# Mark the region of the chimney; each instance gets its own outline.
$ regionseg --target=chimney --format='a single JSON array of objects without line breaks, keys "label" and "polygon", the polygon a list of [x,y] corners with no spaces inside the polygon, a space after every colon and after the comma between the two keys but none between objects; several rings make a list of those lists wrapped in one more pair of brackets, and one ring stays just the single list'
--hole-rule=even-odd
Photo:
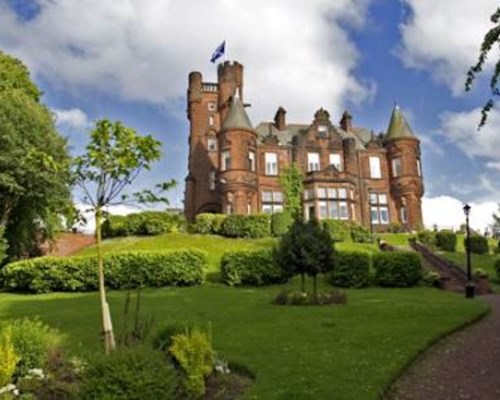
[{"label": "chimney", "polygon": [[283,107],[279,107],[275,115],[274,120],[274,126],[280,131],[282,131],[286,129],[286,111]]},{"label": "chimney", "polygon": [[351,130],[352,128],[352,119],[353,119],[351,115],[348,111],[344,111],[344,112],[340,121],[340,125],[343,130],[346,131],[346,132]]}]

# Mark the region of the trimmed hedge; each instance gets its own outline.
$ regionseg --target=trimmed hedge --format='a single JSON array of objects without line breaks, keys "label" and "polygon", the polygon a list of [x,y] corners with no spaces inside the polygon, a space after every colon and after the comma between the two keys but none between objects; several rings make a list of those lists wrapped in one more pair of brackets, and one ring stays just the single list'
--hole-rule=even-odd
[{"label": "trimmed hedge", "polygon": [[409,252],[390,252],[388,253],[377,253],[372,255],[372,261],[375,272],[375,282],[381,286],[392,287],[408,287],[416,285],[423,275],[423,271],[420,258],[417,253]]},{"label": "trimmed hedge", "polygon": [[[471,253],[482,254],[488,254],[489,252],[489,247],[488,240],[486,237],[478,235],[471,235],[470,238],[470,249]],[[467,237],[465,237],[464,240],[464,246],[466,250],[467,248]]]},{"label": "trimmed hedge", "polygon": [[221,229],[223,223],[227,216],[223,214],[205,213],[201,213],[196,216],[195,223],[195,229],[196,233],[203,234],[222,234]]},{"label": "trimmed hedge", "polygon": [[287,213],[280,212],[282,213],[276,213],[272,214],[271,219],[271,230],[273,236],[281,236],[285,234],[293,223],[293,218]]},{"label": "trimmed hedge", "polygon": [[368,243],[372,242],[372,236],[369,230],[365,227],[354,222],[351,222],[350,227],[350,232],[351,238],[353,242],[364,243]]},{"label": "trimmed hedge", "polygon": [[351,234],[350,225],[345,221],[332,219],[328,219],[323,221],[323,225],[329,232],[331,237],[334,242],[340,242],[349,241],[351,238]]},{"label": "trimmed hedge", "polygon": [[435,238],[437,247],[444,251],[455,252],[457,240],[457,237],[455,233],[449,230],[441,230],[435,234]]},{"label": "trimmed hedge", "polygon": [[271,223],[270,216],[266,214],[244,215],[231,214],[226,217],[222,223],[221,230],[221,234],[228,237],[261,238],[271,236]]},{"label": "trimmed hedge", "polygon": [[[197,250],[179,250],[166,252],[128,252],[112,254],[104,256],[106,285],[112,289],[116,289],[141,286],[151,287],[174,286],[187,286],[199,284],[203,281],[204,271],[208,265],[207,254]],[[66,292],[89,291],[98,290],[97,257],[41,257],[28,260],[20,261],[9,264],[0,270],[0,284],[9,291],[23,291],[37,293],[45,293],[57,291]]]},{"label": "trimmed hedge", "polygon": [[370,282],[370,256],[368,253],[357,251],[346,251],[344,252],[335,252],[334,257],[334,267],[328,278],[329,282],[334,285],[344,287],[350,287],[357,288],[367,286]]},{"label": "trimmed hedge", "polygon": [[109,215],[102,225],[102,232],[103,238],[121,237],[135,235],[157,235],[182,230],[185,224],[184,217],[178,214],[158,211],[145,211],[145,212],[130,214],[125,216],[117,215]]},{"label": "trimmed hedge", "polygon": [[422,230],[417,233],[417,238],[419,242],[426,246],[432,247],[436,245],[436,234],[434,231],[426,230]]},{"label": "trimmed hedge", "polygon": [[238,286],[242,285],[257,286],[276,283],[281,283],[287,280],[283,271],[277,264],[275,260],[275,256],[273,250],[261,250],[257,251],[239,251],[225,252],[221,260],[221,277],[223,282],[231,286]]}]

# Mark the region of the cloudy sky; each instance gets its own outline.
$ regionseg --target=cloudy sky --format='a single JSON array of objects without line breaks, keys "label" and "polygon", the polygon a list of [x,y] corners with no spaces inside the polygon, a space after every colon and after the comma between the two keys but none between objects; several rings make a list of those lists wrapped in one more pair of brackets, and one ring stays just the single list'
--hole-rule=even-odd
[{"label": "cloudy sky", "polygon": [[186,86],[188,72],[195,70],[202,71],[205,81],[215,81],[216,66],[209,62],[211,52],[225,39],[227,46],[227,59],[240,61],[245,67],[245,100],[252,104],[249,114],[254,124],[263,120],[271,120],[278,106],[285,106],[289,121],[310,122],[316,109],[325,107],[336,122],[345,108],[351,111],[355,124],[378,132],[386,130],[394,101],[398,102],[422,143],[425,184],[424,218],[427,225],[457,226],[464,220],[461,208],[464,202],[472,203],[472,226],[486,227],[500,197],[500,112],[493,111],[487,126],[478,133],[479,110],[487,98],[487,78],[480,79],[471,93],[464,93],[465,72],[475,60],[482,37],[490,26],[489,17],[498,5],[495,0],[268,0],[113,0],[0,0],[0,49],[19,58],[29,66],[37,83],[44,92],[44,102],[56,113],[59,130],[68,137],[73,155],[82,152],[93,121],[98,118],[118,119],[142,133],[152,134],[163,142],[164,157],[139,183],[144,186],[174,177],[180,184],[171,194],[172,205],[181,206],[187,166]]}]

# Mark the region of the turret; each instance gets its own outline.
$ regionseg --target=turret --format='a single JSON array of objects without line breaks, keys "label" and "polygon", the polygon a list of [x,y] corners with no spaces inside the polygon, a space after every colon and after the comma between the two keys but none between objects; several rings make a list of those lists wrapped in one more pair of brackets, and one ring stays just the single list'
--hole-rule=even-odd
[{"label": "turret", "polygon": [[279,107],[275,115],[274,120],[274,127],[280,131],[284,131],[286,128],[286,111],[283,107]]},{"label": "turret", "polygon": [[390,186],[391,194],[394,200],[400,222],[404,225],[411,229],[415,229],[422,225],[421,202],[421,198],[424,192],[420,158],[420,141],[414,134],[399,107],[395,105],[391,117],[387,132],[383,140],[384,146],[387,151],[388,162],[390,167]]},{"label": "turret", "polygon": [[238,96],[243,102],[243,65],[235,61],[231,63],[227,61],[218,65],[218,89],[219,95],[218,104],[221,111],[222,121],[226,118],[229,107],[229,102],[232,97]]}]

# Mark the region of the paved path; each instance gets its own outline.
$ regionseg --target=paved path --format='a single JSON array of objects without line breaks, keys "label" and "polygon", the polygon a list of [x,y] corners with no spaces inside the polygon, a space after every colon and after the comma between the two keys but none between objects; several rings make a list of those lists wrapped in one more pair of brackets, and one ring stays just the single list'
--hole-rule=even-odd
[{"label": "paved path", "polygon": [[487,295],[481,297],[492,306],[492,312],[478,323],[445,339],[434,346],[419,359],[395,384],[385,400],[500,400],[500,295]]}]

